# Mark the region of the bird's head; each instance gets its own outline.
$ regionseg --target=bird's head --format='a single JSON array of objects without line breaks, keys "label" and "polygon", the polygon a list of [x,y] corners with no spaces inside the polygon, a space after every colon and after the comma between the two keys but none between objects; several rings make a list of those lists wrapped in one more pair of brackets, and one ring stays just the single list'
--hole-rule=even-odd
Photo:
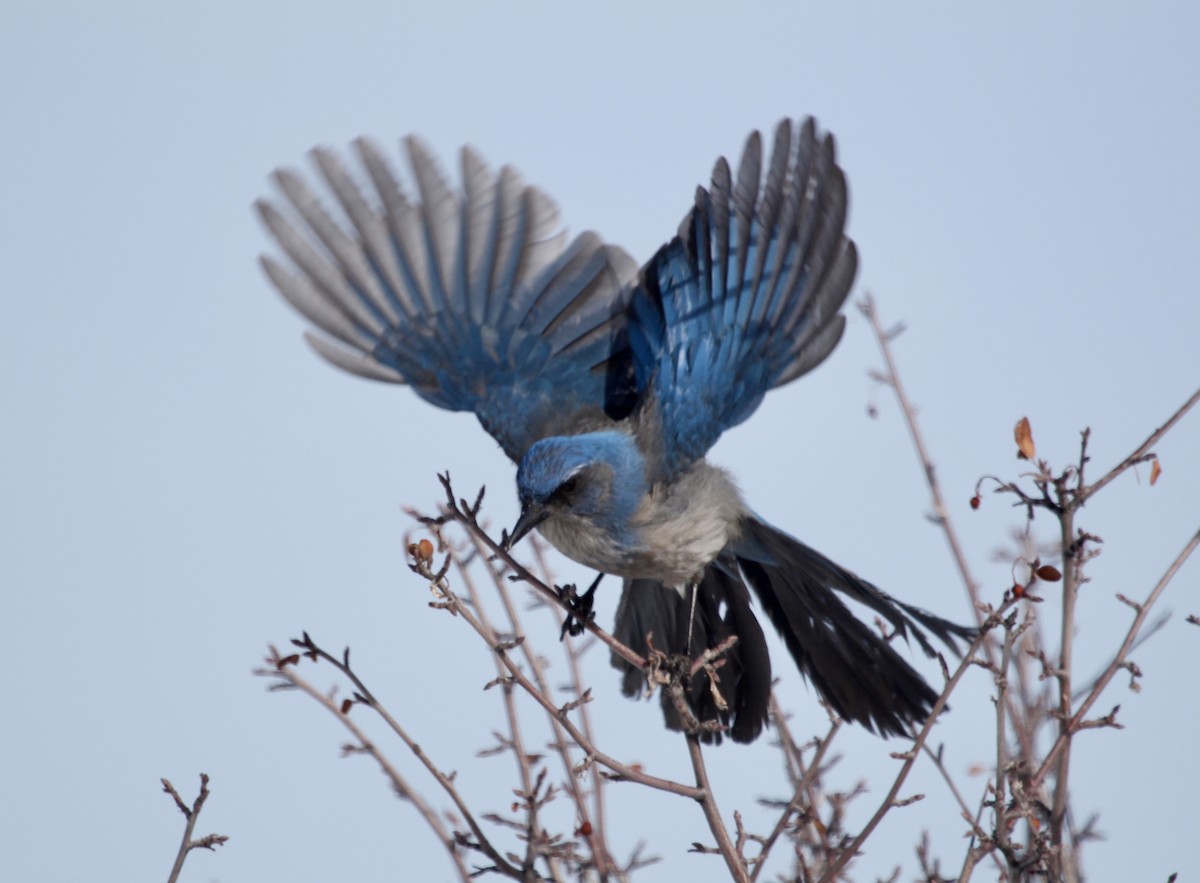
[{"label": "bird's head", "polygon": [[518,468],[517,482],[521,513],[509,536],[510,547],[535,527],[552,518],[564,518],[609,532],[618,532],[625,526],[646,492],[644,459],[631,436],[618,431],[604,431],[572,436],[542,438],[528,449]]}]

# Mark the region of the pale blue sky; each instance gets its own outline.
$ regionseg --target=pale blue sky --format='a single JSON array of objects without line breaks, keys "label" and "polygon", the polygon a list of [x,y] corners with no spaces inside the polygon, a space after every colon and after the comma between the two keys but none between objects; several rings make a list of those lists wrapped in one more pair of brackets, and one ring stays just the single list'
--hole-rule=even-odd
[{"label": "pale blue sky", "polygon": [[[408,806],[395,801],[368,760],[337,758],[342,732],[300,696],[270,696],[250,673],[266,647],[306,629],[335,648],[349,642],[362,671],[482,809],[504,809],[512,782],[509,762],[472,759],[500,717],[488,660],[403,567],[404,504],[430,508],[440,496],[434,471],[450,468],[462,492],[487,482],[496,521],[513,517],[512,467],[470,417],[436,412],[407,391],[365,383],[328,369],[300,343],[301,322],[271,291],[255,264],[266,242],[249,209],[277,164],[300,164],[310,146],[422,133],[451,167],[458,144],[470,141],[494,164],[510,162],[556,198],[572,231],[592,228],[644,260],[672,233],[717,154],[738,152],[747,131],[810,112],[837,135],[851,190],[850,230],[863,256],[856,292],[873,291],[887,320],[909,324],[896,349],[974,568],[998,599],[1009,569],[990,560],[1019,516],[998,499],[972,514],[965,504],[980,473],[1016,474],[1011,425],[1028,414],[1041,452],[1060,464],[1076,457],[1079,429],[1091,425],[1095,473],[1127,454],[1200,384],[1200,52],[1200,14],[1194,4],[1009,4],[984,11],[975,4],[456,3],[43,3],[0,13],[4,175],[0,175],[0,410],[5,424],[0,476],[0,636],[8,662],[0,757],[0,880],[165,879],[183,822],[157,785],[165,775],[190,794],[202,769],[215,789],[199,828],[232,836],[222,852],[192,856],[184,879],[234,881],[449,880],[451,870]],[[853,310],[847,337],[827,366],[779,393],[713,451],[763,515],[900,597],[960,619],[970,618],[893,401],[865,375],[880,363],[865,322]],[[1163,602],[1176,616],[1135,658],[1146,674],[1141,694],[1111,688],[1127,730],[1085,733],[1075,756],[1076,809],[1099,812],[1107,840],[1087,848],[1091,880],[1157,880],[1200,873],[1195,804],[1199,634],[1181,618],[1200,609],[1198,564],[1191,561]],[[1124,477],[1084,511],[1081,524],[1107,541],[1080,606],[1081,672],[1101,667],[1130,618],[1113,593],[1142,597],[1200,522],[1200,415],[1192,415],[1160,446],[1162,481]],[[698,808],[682,800],[613,789],[614,847],[624,856],[643,835],[665,862],[643,879],[720,879],[717,861],[685,853],[705,832]],[[962,828],[938,781],[922,770],[907,789],[930,799],[891,818],[857,868],[860,880],[915,866],[911,846],[927,825],[947,870],[961,860]],[[613,753],[686,778],[679,737],[660,732],[657,708],[627,701],[597,654],[593,712]],[[776,755],[766,741],[710,753],[723,810],[767,827],[754,798],[783,792]],[[973,796],[983,785],[966,768],[991,760],[989,685],[977,675],[941,726],[950,768]],[[846,733],[836,783],[886,790],[899,744]],[[782,693],[801,735],[823,728],[823,712],[781,656]],[[529,621],[546,653],[555,649],[550,623]],[[609,585],[600,616],[610,622],[615,590]]]}]

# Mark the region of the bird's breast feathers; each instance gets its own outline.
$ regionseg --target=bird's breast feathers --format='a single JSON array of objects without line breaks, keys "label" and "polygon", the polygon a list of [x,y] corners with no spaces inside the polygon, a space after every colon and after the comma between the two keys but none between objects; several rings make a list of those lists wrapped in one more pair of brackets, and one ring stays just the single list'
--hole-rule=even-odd
[{"label": "bird's breast feathers", "polygon": [[726,472],[701,460],[674,482],[651,488],[623,529],[598,530],[595,523],[561,516],[549,519],[539,530],[560,552],[586,566],[621,577],[655,579],[680,589],[699,578],[706,566],[738,535],[747,510],[736,487]]}]

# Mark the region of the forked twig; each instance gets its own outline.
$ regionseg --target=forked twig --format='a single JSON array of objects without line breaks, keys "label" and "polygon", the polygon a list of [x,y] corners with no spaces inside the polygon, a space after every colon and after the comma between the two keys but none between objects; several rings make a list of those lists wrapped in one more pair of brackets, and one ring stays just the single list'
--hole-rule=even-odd
[{"label": "forked twig", "polygon": [[228,841],[228,836],[215,834],[210,834],[193,841],[192,836],[198,816],[210,793],[208,788],[209,776],[201,772],[200,777],[201,787],[198,795],[191,808],[186,804],[170,781],[165,778],[161,779],[163,791],[172,797],[178,809],[184,814],[186,821],[183,837],[167,882],[176,883],[182,870],[187,855],[194,849],[207,849],[211,851]]}]

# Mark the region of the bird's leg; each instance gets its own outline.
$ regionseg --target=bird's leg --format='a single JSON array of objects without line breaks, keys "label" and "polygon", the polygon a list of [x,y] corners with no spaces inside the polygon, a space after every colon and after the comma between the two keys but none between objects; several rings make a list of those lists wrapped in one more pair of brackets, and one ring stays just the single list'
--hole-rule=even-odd
[{"label": "bird's leg", "polygon": [[696,608],[698,589],[697,583],[692,582],[688,584],[690,595],[690,604],[688,630],[687,641],[685,649],[685,654],[690,657],[692,652],[691,647]]},{"label": "bird's leg", "polygon": [[582,596],[576,595],[576,587],[572,584],[558,588],[558,597],[568,611],[560,633],[560,641],[568,634],[575,636],[582,634],[588,623],[595,619],[593,607],[595,593],[604,575],[601,571],[596,577],[587,591]]}]

